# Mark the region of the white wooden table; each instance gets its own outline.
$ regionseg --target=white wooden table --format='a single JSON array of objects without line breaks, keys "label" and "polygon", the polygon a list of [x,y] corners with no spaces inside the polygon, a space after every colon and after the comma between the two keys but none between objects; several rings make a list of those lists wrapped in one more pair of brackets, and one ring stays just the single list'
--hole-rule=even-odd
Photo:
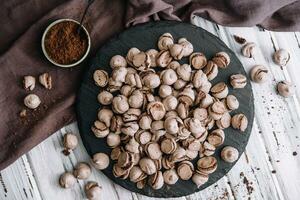
[{"label": "white wooden table", "polygon": [[[281,199],[300,200],[300,108],[299,104],[300,96],[300,33],[286,33],[270,32],[257,27],[249,28],[226,28],[195,17],[193,23],[220,37],[239,57],[247,72],[255,64],[263,64],[269,69],[271,78],[267,83],[260,85],[252,83],[255,100],[255,118],[251,136],[245,152],[237,163],[229,173],[215,184],[204,190],[186,197],[177,198],[183,200],[205,199],[209,200],[228,199],[259,199],[274,200]],[[76,200],[85,199],[83,186],[86,181],[79,181],[73,189],[61,189],[58,184],[59,175],[67,170],[71,171],[76,163],[80,161],[89,161],[89,157],[82,144],[72,153],[68,157],[62,154],[62,142],[63,134],[69,131],[79,134],[75,123],[61,129],[0,173],[0,200],[7,200],[39,199],[52,200]],[[145,200],[151,198],[130,192],[113,183],[100,172],[94,170],[89,180],[97,181],[103,188],[102,198],[106,200],[123,200],[132,199]],[[233,34],[241,36],[257,44],[258,50],[252,59],[241,56],[240,51],[241,46],[233,40]],[[296,86],[296,93],[293,97],[285,99],[277,95],[275,88],[276,83],[282,80],[292,81]],[[275,50],[283,47],[291,53],[291,60],[286,68],[282,69],[273,63],[272,56]]]}]

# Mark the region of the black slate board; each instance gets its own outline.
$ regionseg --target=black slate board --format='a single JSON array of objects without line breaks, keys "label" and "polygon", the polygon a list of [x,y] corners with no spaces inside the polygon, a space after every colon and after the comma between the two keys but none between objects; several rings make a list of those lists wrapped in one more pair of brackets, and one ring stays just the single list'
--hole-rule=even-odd
[{"label": "black slate board", "polygon": [[119,54],[125,56],[129,48],[136,47],[141,50],[146,50],[152,48],[157,48],[156,44],[160,35],[166,32],[170,32],[176,40],[181,37],[185,37],[193,44],[195,52],[203,52],[209,60],[216,53],[220,51],[225,51],[231,56],[231,62],[229,66],[226,70],[219,70],[219,75],[213,80],[213,84],[222,81],[226,82],[229,87],[229,93],[235,95],[241,104],[237,111],[232,112],[232,114],[241,112],[247,116],[249,122],[247,130],[243,133],[231,128],[225,130],[226,139],[223,145],[217,148],[215,155],[218,161],[218,169],[214,173],[210,175],[208,182],[199,188],[190,181],[185,181],[179,180],[174,186],[169,186],[165,184],[163,188],[159,190],[153,190],[151,187],[147,186],[142,190],[136,188],[136,185],[128,180],[122,180],[113,176],[112,171],[113,162],[111,162],[108,168],[102,172],[116,183],[131,191],[154,197],[178,197],[187,195],[203,189],[213,184],[221,178],[232,168],[235,163],[231,164],[226,163],[220,159],[220,152],[223,147],[228,145],[236,147],[239,151],[241,155],[247,144],[252,128],[254,112],[253,95],[251,85],[248,78],[247,86],[243,89],[232,90],[228,81],[231,74],[237,73],[246,74],[241,63],[232,51],[218,38],[201,28],[189,24],[170,21],[163,21],[159,22],[154,22],[141,25],[128,29],[110,41],[104,46],[100,50],[91,62],[87,69],[77,96],[77,106],[76,104],[78,125],[83,143],[90,156],[98,152],[103,152],[110,154],[111,150],[106,143],[106,139],[99,139],[94,136],[90,128],[97,117],[97,112],[100,106],[97,100],[97,95],[100,91],[99,87],[95,86],[92,76],[95,69],[102,69],[106,70],[110,73],[109,61],[112,56]]}]

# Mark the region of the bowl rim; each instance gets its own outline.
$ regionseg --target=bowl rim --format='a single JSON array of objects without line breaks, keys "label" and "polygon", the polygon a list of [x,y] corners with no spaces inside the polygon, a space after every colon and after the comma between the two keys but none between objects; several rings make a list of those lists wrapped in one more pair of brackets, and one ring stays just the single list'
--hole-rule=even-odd
[{"label": "bowl rim", "polygon": [[69,64],[60,64],[51,59],[48,54],[45,48],[45,43],[44,45],[45,39],[45,38],[49,30],[55,25],[63,22],[70,21],[75,23],[79,25],[80,23],[77,21],[73,19],[65,18],[61,19],[56,20],[48,25],[43,34],[41,41],[41,45],[43,53],[47,59],[49,61],[56,66],[66,68],[75,66],[79,64],[86,58],[89,53],[91,45],[91,41],[90,36],[86,28],[82,25],[82,27],[85,32],[87,36],[88,42],[88,46],[84,55],[77,61],[73,63]]}]

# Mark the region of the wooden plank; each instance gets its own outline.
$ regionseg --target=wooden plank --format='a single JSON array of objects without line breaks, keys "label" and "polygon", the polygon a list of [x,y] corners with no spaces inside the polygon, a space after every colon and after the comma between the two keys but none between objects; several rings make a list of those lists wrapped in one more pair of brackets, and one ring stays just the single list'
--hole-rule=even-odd
[{"label": "wooden plank", "polygon": [[[288,80],[296,84],[298,87],[296,87],[297,94],[292,98],[285,99],[280,97],[277,98],[278,111],[276,113],[276,120],[272,121],[272,123],[279,145],[278,149],[274,149],[273,145],[268,146],[271,157],[273,160],[277,157],[281,160],[277,167],[278,171],[277,176],[281,186],[285,191],[286,196],[290,199],[296,199],[299,197],[300,181],[300,156],[293,156],[293,152],[299,152],[299,148],[300,142],[298,138],[300,137],[300,132],[299,86],[300,83],[299,78],[300,70],[298,66],[300,59],[300,49],[298,45],[298,41],[293,37],[293,33],[286,33],[284,36],[283,33],[269,33],[270,40],[273,40],[273,48],[276,49],[283,48],[289,51],[292,59],[288,66],[282,70],[277,66],[272,63],[270,67],[272,70],[276,82],[283,80]],[[294,179],[296,183],[291,185],[289,180]],[[273,52],[265,52],[269,54]]]},{"label": "wooden plank", "polygon": [[286,102],[289,104],[293,103],[294,104],[290,105],[298,111],[291,114],[297,115],[299,116],[294,116],[292,117],[300,119],[300,108],[299,104],[300,94],[300,85],[299,76],[300,68],[299,70],[300,54],[300,34],[299,32],[295,33],[286,33],[274,32],[270,32],[270,36],[274,44],[274,48],[278,49],[281,48],[285,49],[289,51],[291,55],[291,58],[287,66],[282,69],[283,75],[281,78],[292,82],[296,87],[295,86],[295,91],[296,93],[295,98],[292,98],[292,101]]},{"label": "wooden plank", "polygon": [[[276,176],[279,180],[280,186],[285,192],[284,193],[285,198],[294,199],[299,195],[300,184],[291,185],[289,180],[293,179],[298,183],[300,179],[299,157],[292,156],[292,152],[295,151],[295,146],[294,142],[296,142],[295,138],[299,136],[299,113],[297,108],[296,97],[287,99],[282,98],[276,94],[275,88],[275,84],[279,81],[283,80],[287,74],[287,72],[283,73],[280,67],[276,66],[272,61],[267,58],[264,58],[268,61],[269,69],[272,75],[271,79],[272,81],[268,88],[266,88],[266,95],[260,99],[260,105],[263,105],[260,110],[263,113],[268,113],[262,117],[262,115],[258,116],[260,119],[260,124],[262,131],[266,133],[263,137],[267,147],[268,152],[272,161],[279,160],[281,161],[279,163],[273,162],[274,167],[277,171]],[[264,48],[261,55],[271,56],[276,48],[276,39],[268,31],[266,34],[264,34],[258,38],[258,42],[267,41],[273,41],[265,44],[269,48]],[[287,48],[291,53],[292,58],[297,58],[300,54],[298,49],[298,53],[288,48]],[[292,44],[292,41],[288,42]],[[292,81],[297,81],[297,79]],[[299,141],[297,141],[298,145]]]},{"label": "wooden plank", "polygon": [[[264,168],[261,166],[257,166],[258,163],[268,163],[268,158],[269,157],[265,156],[266,152],[264,148],[264,143],[258,140],[259,135],[258,130],[254,128],[252,132],[252,136],[247,148],[245,155],[247,155],[248,159],[244,159],[244,166],[240,168],[240,173],[239,177],[231,171],[231,179],[235,180],[235,185],[240,185],[239,180],[237,180],[241,178],[247,182],[246,180],[253,183],[252,185],[246,184],[240,189],[243,190],[236,193],[238,194],[248,194],[248,196],[260,199],[279,199],[281,192],[279,188],[274,187],[276,180],[271,180],[272,174],[272,167],[268,168]],[[246,57],[241,56],[240,49],[240,45],[235,42],[233,38],[234,34],[244,37],[248,39],[248,41],[253,41],[255,33],[258,33],[257,29],[251,28],[242,31],[236,28],[226,28],[226,30],[222,27],[220,27],[220,36],[224,41],[223,37],[230,46],[237,54],[240,58],[243,63],[246,70],[249,71],[253,65],[258,64],[261,62],[257,57],[260,55],[258,50],[254,59],[244,58]],[[256,87],[254,96],[255,100],[255,108],[256,116],[261,115],[261,109],[257,109],[258,105],[256,100],[260,97],[255,94],[265,94],[261,87]],[[253,169],[260,168],[262,174],[266,177],[260,180],[256,177],[262,177],[257,175],[258,172]],[[259,156],[251,157],[260,162],[252,162],[249,159],[250,156],[255,154]],[[253,189],[254,190],[260,190],[257,193],[253,191],[249,192]],[[241,192],[246,189],[246,192]],[[263,148],[257,148],[257,146],[261,147]],[[266,114],[267,112],[262,113]],[[257,118],[254,120],[257,121]],[[258,84],[251,84],[254,85]]]},{"label": "wooden plank", "polygon": [[245,152],[240,159],[235,167],[230,171],[228,175],[230,182],[230,184],[233,189],[235,198],[238,199],[243,199],[247,198],[256,199],[282,199],[281,191],[278,187],[278,182],[274,176],[271,172],[273,169],[269,162],[263,142],[260,138],[260,134],[257,127],[257,124],[255,123],[253,128],[252,135],[249,142]]},{"label": "wooden plank", "polygon": [[225,176],[216,183],[207,188],[202,191],[192,194],[186,197],[187,200],[195,200],[200,199],[213,200],[217,200],[234,199],[233,192],[232,194],[232,189],[228,183],[228,178],[229,177]]},{"label": "wooden plank", "polygon": [[[263,85],[253,84],[256,102],[256,115],[258,126],[262,130],[263,142],[266,147],[267,153],[271,159],[272,167],[278,172],[274,178],[278,178],[278,174],[284,173],[287,176],[292,176],[297,179],[299,178],[298,174],[299,164],[293,162],[292,149],[293,149],[288,138],[289,137],[283,134],[295,132],[293,131],[299,132],[298,128],[293,129],[289,128],[300,123],[296,113],[297,109],[292,112],[289,112],[289,107],[296,108],[296,104],[292,103],[294,105],[290,106],[286,103],[292,100],[290,99],[286,100],[276,94],[275,86],[277,82],[284,79],[284,74],[281,69],[272,62],[272,55],[274,51],[274,39],[271,38],[269,32],[265,31],[260,32],[256,31],[255,32],[247,31],[249,39],[259,44],[259,49],[260,49],[253,60],[254,63],[246,66],[249,70],[254,64],[258,63],[266,65],[270,71],[270,81]],[[277,189],[278,193],[283,195],[287,198],[294,198],[299,194],[296,189],[288,193],[280,191],[284,183],[285,182],[279,180],[280,185]],[[281,171],[286,163],[292,164],[294,166],[293,170],[287,172],[287,170]],[[274,163],[272,160],[280,160],[281,159],[283,164]],[[287,191],[293,189],[287,187]],[[262,153],[258,153],[259,156],[263,155]],[[284,181],[289,181],[286,177]],[[286,152],[290,152],[289,156]],[[250,38],[254,36],[256,38]],[[296,176],[293,175],[295,172]]]},{"label": "wooden plank", "polygon": [[23,156],[19,159],[9,167],[8,167],[0,172],[0,199],[3,200],[23,199],[30,200],[40,200],[41,198],[34,178],[32,173],[28,162],[26,156]]},{"label": "wooden plank", "polygon": [[[250,62],[244,66],[249,70],[255,64],[265,64],[270,71],[270,80],[266,83],[261,85],[257,84],[253,84],[254,92],[256,103],[256,120],[260,130],[262,131],[263,144],[265,144],[266,151],[270,158],[271,168],[275,169],[277,172],[274,176],[274,182],[278,181],[280,185],[276,188],[279,194],[283,194],[285,199],[293,199],[299,195],[299,184],[296,186],[290,187],[290,179],[300,180],[299,173],[299,165],[298,158],[293,157],[292,154],[295,148],[294,142],[296,136],[299,137],[299,110],[297,107],[297,98],[284,99],[277,95],[275,88],[277,82],[285,79],[286,73],[273,63],[272,58],[274,51],[278,47],[274,46],[275,39],[269,31],[253,31],[249,30],[244,32],[249,40],[259,44],[259,50],[253,60],[245,58],[241,58],[243,63]],[[300,54],[286,47],[286,49],[292,52],[291,57],[299,57]],[[290,41],[285,43],[288,45],[296,41]],[[264,153],[257,153],[258,156],[262,156]],[[294,139],[288,139],[292,134]],[[280,163],[274,162],[276,160],[280,160]],[[298,72],[293,72],[299,75],[299,69]],[[225,33],[230,34],[230,30]]]}]

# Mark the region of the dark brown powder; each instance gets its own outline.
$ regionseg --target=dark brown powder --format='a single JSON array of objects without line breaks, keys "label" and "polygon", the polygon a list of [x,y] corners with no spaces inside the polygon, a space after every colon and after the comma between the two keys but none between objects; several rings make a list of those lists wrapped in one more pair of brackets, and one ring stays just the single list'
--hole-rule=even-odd
[{"label": "dark brown powder", "polygon": [[235,35],[233,36],[236,42],[240,44],[245,44],[246,43],[246,39],[242,37]]},{"label": "dark brown powder", "polygon": [[251,195],[254,190],[254,188],[252,186],[253,183],[249,181],[243,172],[240,173],[240,178],[242,179],[244,184],[246,187],[248,194],[249,195]]},{"label": "dark brown powder", "polygon": [[70,151],[66,149],[65,149],[61,152],[66,156],[70,155]]},{"label": "dark brown powder", "polygon": [[248,182],[250,181],[246,178],[248,177],[244,177],[243,179],[243,183],[245,184],[248,194],[249,195],[251,195],[254,190],[254,188],[252,186],[252,182]]},{"label": "dark brown powder", "polygon": [[45,38],[45,48],[50,58],[57,63],[62,64],[70,64],[74,63],[79,60],[83,57],[87,49],[88,45],[88,41],[86,33],[82,31],[77,32],[79,25],[74,22],[66,21],[68,22],[62,22],[55,25],[49,30]]}]

